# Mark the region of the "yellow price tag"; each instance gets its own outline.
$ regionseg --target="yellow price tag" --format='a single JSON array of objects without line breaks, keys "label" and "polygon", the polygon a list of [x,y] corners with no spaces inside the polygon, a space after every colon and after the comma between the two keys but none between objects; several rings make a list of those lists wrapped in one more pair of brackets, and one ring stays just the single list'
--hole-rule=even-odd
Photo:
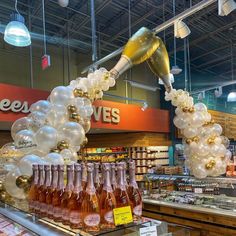
[{"label": "yellow price tag", "polygon": [[132,212],[131,211],[131,207],[129,206],[124,206],[126,207],[122,207],[113,209],[114,219],[115,224],[116,226],[119,225],[127,224],[133,222]]}]

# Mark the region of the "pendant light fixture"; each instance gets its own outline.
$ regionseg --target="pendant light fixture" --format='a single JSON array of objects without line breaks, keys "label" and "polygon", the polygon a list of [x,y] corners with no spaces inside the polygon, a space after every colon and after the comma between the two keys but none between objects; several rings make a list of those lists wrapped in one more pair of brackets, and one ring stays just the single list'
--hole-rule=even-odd
[{"label": "pendant light fixture", "polygon": [[236,9],[236,2],[233,0],[218,0],[218,14],[221,16],[226,16],[232,12],[232,11]]},{"label": "pendant light fixture", "polygon": [[11,45],[19,47],[25,47],[30,45],[31,43],[31,37],[27,27],[26,27],[24,18],[19,12],[17,8],[17,0],[15,2],[15,12],[10,15],[11,20],[7,25],[5,29],[4,36],[4,41]]},{"label": "pendant light fixture", "polygon": [[[233,90],[228,94],[227,98],[227,102],[236,102],[236,91],[234,90]],[[231,44],[231,67],[232,81],[234,80],[234,72],[233,57],[233,44]]]},{"label": "pendant light fixture", "polygon": [[[170,72],[174,75],[180,74],[182,71],[181,67],[180,69],[178,65],[177,66],[177,62],[176,47],[176,38],[174,35],[174,67],[173,65]],[[173,14],[175,18],[175,0],[173,0]]]}]

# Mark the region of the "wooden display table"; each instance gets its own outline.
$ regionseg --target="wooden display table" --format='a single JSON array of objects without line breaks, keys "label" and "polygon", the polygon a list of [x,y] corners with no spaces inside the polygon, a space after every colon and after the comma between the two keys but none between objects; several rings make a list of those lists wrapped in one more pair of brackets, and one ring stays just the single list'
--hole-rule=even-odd
[{"label": "wooden display table", "polygon": [[197,230],[192,231],[191,236],[236,236],[236,211],[235,213],[231,211],[215,209],[210,209],[193,205],[171,203],[155,200],[144,199],[143,202],[144,203],[143,210],[143,216],[180,225],[190,227]]}]

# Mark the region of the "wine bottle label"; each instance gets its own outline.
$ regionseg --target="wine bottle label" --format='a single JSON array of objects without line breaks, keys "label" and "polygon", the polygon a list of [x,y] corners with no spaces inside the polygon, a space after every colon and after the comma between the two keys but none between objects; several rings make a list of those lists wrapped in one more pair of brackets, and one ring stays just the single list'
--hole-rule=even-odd
[{"label": "wine bottle label", "polygon": [[45,203],[40,203],[40,211],[43,213],[47,212],[47,204]]},{"label": "wine bottle label", "polygon": [[69,219],[70,223],[75,224],[80,224],[81,222],[81,213],[80,213],[77,211],[71,211],[69,217]]},{"label": "wine bottle label", "polygon": [[69,209],[63,208],[62,211],[62,219],[66,221],[69,220]]},{"label": "wine bottle label", "polygon": [[60,218],[62,215],[62,209],[59,207],[54,207],[53,210],[53,214],[55,218]]},{"label": "wine bottle label", "polygon": [[142,214],[142,204],[138,205],[133,208],[133,214],[137,216],[141,216]]},{"label": "wine bottle label", "polygon": [[91,214],[87,215],[84,219],[84,223],[88,226],[95,227],[93,226],[98,226],[100,223],[100,215],[98,214]]},{"label": "wine bottle label", "polygon": [[113,213],[114,212],[110,211],[108,212],[104,215],[104,219],[109,223],[114,223],[114,220]]},{"label": "wine bottle label", "polygon": [[47,211],[50,215],[51,214],[53,213],[53,206],[51,205],[47,205]]}]

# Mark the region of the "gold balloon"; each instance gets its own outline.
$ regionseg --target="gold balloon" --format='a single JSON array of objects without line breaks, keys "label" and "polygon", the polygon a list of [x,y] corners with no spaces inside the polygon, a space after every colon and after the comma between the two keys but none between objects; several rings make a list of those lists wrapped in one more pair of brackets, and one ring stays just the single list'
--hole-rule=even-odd
[{"label": "gold balloon", "polygon": [[73,113],[77,111],[77,110],[76,106],[72,105],[69,105],[67,108],[67,110],[71,113]]},{"label": "gold balloon", "polygon": [[2,181],[0,181],[0,191],[5,191],[5,187]]},{"label": "gold balloon", "polygon": [[207,143],[210,144],[214,144],[215,142],[215,138],[214,137],[210,137],[209,139],[208,137]]},{"label": "gold balloon", "polygon": [[187,113],[189,109],[187,108],[189,107],[184,107],[183,109],[182,107],[182,111],[186,113],[186,111]]},{"label": "gold balloon", "polygon": [[211,170],[216,164],[216,161],[214,160],[212,160],[208,162],[205,166],[205,167],[207,170]]},{"label": "gold balloon", "polygon": [[163,81],[165,87],[168,92],[172,89],[171,80],[170,68],[169,57],[166,48],[164,44],[160,38],[157,38],[159,42],[159,46],[158,48],[147,61],[148,64],[153,73],[159,78]]},{"label": "gold balloon", "polygon": [[122,55],[130,60],[133,66],[134,65],[139,64],[145,61],[151,56],[153,55],[153,54],[160,45],[160,39],[155,36],[154,32],[150,30],[145,27],[143,27],[137,31],[129,40],[125,46]]},{"label": "gold balloon", "polygon": [[188,112],[193,113],[195,111],[194,107],[190,107],[188,110]]},{"label": "gold balloon", "polygon": [[198,141],[199,143],[199,139],[200,140],[198,136],[196,136],[192,138],[192,141],[197,143]]},{"label": "gold balloon", "polygon": [[69,147],[69,144],[65,141],[64,140],[60,141],[57,145],[57,149],[61,150],[59,151],[66,149],[70,148]]},{"label": "gold balloon", "polygon": [[89,138],[85,137],[81,145],[81,147],[85,147],[83,146],[87,145],[88,141],[88,139]]},{"label": "gold balloon", "polygon": [[29,188],[31,184],[32,178],[26,175],[22,175],[18,177],[17,176],[16,182],[16,186],[20,188],[21,189],[27,189]]},{"label": "gold balloon", "polygon": [[60,150],[56,148],[52,149],[50,151],[52,154],[53,152],[56,153],[60,153]]},{"label": "gold balloon", "polygon": [[82,89],[75,88],[73,91],[74,96],[77,97],[83,97],[84,95],[84,93]]},{"label": "gold balloon", "polygon": [[69,120],[75,122],[79,122],[80,121],[80,117],[78,113],[74,112],[69,115]]},{"label": "gold balloon", "polygon": [[83,97],[88,98],[89,98],[89,96],[88,92],[84,92],[83,95]]}]

